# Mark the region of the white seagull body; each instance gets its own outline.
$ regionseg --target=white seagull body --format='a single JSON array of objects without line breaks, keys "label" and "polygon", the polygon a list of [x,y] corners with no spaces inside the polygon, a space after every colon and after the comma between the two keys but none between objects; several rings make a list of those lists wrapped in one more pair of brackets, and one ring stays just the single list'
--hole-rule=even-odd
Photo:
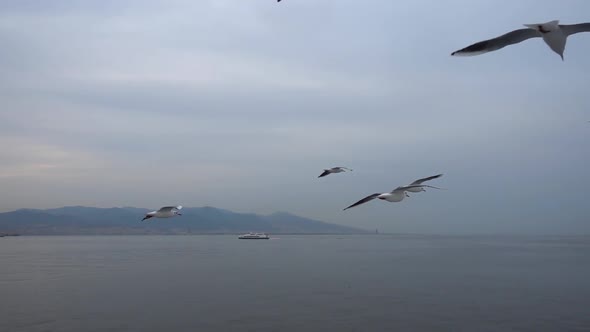
[{"label": "white seagull body", "polygon": [[567,37],[573,34],[584,32],[590,32],[590,23],[585,23],[569,25],[560,25],[558,20],[554,20],[546,23],[530,24],[524,24],[528,28],[515,30],[498,37],[476,43],[457,51],[453,52],[451,56],[472,56],[498,50],[506,46],[519,43],[531,38],[541,37],[548,46],[564,60],[563,55],[565,48]]},{"label": "white seagull body", "polygon": [[[346,210],[370,201],[376,198],[390,202],[398,202],[402,201],[406,197],[410,197],[405,193],[410,189],[422,189],[426,187],[439,189],[433,186],[418,184],[420,185],[415,185],[401,186],[397,188],[390,192],[384,193],[377,193],[370,195],[347,207],[343,210]],[[420,190],[418,191],[424,191]]]},{"label": "white seagull body", "polygon": [[177,216],[181,216],[180,211],[182,208],[182,206],[166,206],[168,207],[163,207],[156,211],[154,211],[148,212],[142,220],[142,221],[153,217],[158,218],[167,218]]},{"label": "white seagull body", "polygon": [[329,169],[324,169],[323,173],[318,176],[318,178],[326,176],[333,173],[339,173],[347,171],[352,171],[354,170],[344,167],[333,167]]},{"label": "white seagull body", "polygon": [[[432,180],[440,177],[444,174],[439,174],[432,176],[423,178],[416,180],[409,185],[409,186],[416,185],[420,185],[424,182]],[[425,191],[424,187],[411,187],[406,190],[408,192],[416,193],[420,192]],[[441,188],[436,187],[432,187],[432,188],[441,189]]]}]

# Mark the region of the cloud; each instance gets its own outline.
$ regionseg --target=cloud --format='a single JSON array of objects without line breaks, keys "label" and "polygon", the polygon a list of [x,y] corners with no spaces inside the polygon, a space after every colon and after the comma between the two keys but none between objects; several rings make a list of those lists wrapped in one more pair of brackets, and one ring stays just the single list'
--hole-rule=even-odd
[{"label": "cloud", "polygon": [[[5,189],[0,210],[80,204],[99,206],[160,206],[164,202],[190,206],[211,205],[247,212],[291,211],[309,217],[356,226],[403,232],[588,232],[584,218],[590,211],[581,198],[590,180],[586,173],[590,160],[585,143],[588,139],[586,85],[590,50],[582,34],[569,40],[564,63],[540,41],[532,41],[481,57],[456,59],[448,53],[469,43],[519,27],[523,23],[561,18],[565,22],[582,21],[590,5],[583,1],[572,1],[567,8],[560,3],[523,1],[507,13],[493,1],[420,1],[403,4],[389,1],[294,2],[290,3],[217,1],[105,1],[55,1],[49,2],[7,1],[0,3],[0,38],[4,44],[0,65],[0,143],[2,147],[0,185]],[[440,171],[446,175],[436,183],[450,189],[444,192],[426,192],[397,205],[378,202],[342,214],[341,208],[367,194],[388,189]],[[354,172],[318,180],[316,175],[324,168],[338,165],[353,167]]]}]

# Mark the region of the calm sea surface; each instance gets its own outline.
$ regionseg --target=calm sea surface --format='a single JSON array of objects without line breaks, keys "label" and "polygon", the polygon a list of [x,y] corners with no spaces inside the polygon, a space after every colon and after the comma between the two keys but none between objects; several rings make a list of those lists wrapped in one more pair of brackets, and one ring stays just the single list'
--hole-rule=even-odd
[{"label": "calm sea surface", "polygon": [[236,236],[162,236],[12,237],[0,238],[0,331],[440,331],[590,331],[590,237],[467,237],[376,235],[354,236],[281,236],[272,240],[238,240]]}]

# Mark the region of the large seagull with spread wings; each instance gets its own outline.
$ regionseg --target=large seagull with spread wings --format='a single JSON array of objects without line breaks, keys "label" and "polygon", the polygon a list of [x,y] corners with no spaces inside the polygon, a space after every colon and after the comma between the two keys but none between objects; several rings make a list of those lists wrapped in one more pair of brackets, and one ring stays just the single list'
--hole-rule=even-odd
[{"label": "large seagull with spread wings", "polygon": [[590,32],[590,23],[584,23],[568,25],[561,25],[557,19],[546,23],[528,24],[524,24],[527,28],[515,30],[495,38],[476,43],[452,53],[451,56],[472,56],[498,50],[507,46],[519,43],[526,40],[533,38],[541,37],[548,46],[564,60],[563,55],[565,48],[567,37],[574,34],[582,32]]},{"label": "large seagull with spread wings", "polygon": [[443,189],[441,188],[422,184],[423,182],[438,178],[442,176],[442,174],[432,176],[428,177],[419,179],[413,182],[409,185],[397,187],[397,188],[390,192],[382,193],[377,193],[370,195],[347,207],[344,210],[363,204],[372,200],[378,198],[385,201],[392,202],[398,202],[402,201],[405,197],[409,197],[407,192],[413,192],[417,193],[426,190],[423,188],[428,188]]}]

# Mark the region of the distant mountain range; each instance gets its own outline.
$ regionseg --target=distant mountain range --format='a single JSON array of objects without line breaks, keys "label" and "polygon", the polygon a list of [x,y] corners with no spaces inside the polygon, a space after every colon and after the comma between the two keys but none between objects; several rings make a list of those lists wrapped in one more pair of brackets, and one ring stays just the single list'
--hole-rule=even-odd
[{"label": "distant mountain range", "polygon": [[332,224],[305,218],[284,212],[280,212],[269,215],[262,215],[243,213],[237,213],[212,207],[182,208],[182,216],[170,218],[141,221],[143,215],[151,210],[140,208],[127,207],[119,208],[100,208],[77,206],[71,206],[53,209],[22,209],[10,212],[0,213],[0,234],[45,235],[94,235],[135,234],[216,234],[223,233],[232,234],[250,232],[265,232],[273,234],[283,233],[322,234],[343,234],[364,233],[368,232],[360,229]]}]

